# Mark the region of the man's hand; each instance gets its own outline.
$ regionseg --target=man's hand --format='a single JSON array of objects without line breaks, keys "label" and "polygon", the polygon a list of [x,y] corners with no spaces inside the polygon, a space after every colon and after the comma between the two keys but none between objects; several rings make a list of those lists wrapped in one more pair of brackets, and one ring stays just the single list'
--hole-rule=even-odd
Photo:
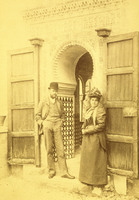
[{"label": "man's hand", "polygon": [[43,125],[43,120],[39,120],[38,123],[39,127],[41,128]]}]

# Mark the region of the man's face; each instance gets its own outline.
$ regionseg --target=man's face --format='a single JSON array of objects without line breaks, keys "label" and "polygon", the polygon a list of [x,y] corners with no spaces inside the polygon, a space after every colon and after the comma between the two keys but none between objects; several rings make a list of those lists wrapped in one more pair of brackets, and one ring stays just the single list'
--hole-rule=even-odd
[{"label": "man's face", "polygon": [[50,89],[50,97],[53,99],[57,97],[57,91],[54,89]]}]

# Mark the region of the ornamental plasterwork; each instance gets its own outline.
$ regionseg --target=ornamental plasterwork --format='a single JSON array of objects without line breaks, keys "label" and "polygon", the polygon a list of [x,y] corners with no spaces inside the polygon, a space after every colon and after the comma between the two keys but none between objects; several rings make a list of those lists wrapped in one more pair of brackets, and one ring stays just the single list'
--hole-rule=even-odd
[{"label": "ornamental plasterwork", "polygon": [[[71,47],[72,46],[78,46],[82,48],[84,48],[85,51],[89,52],[89,53],[92,58],[94,67],[95,66],[97,66],[97,61],[98,63],[96,53],[97,53],[97,49],[95,49],[95,42],[92,39],[92,44],[91,41],[78,40],[74,40],[72,41],[67,41],[60,44],[56,46],[54,51],[53,52],[51,59],[51,64],[53,67],[53,71],[54,77],[57,77],[58,75],[58,62],[61,56],[65,51],[66,49]],[[94,46],[92,46],[93,44]],[[95,71],[94,72],[95,74]]]},{"label": "ornamental plasterwork", "polygon": [[121,10],[111,10],[113,11],[99,13],[93,14],[89,16],[85,16],[68,19],[59,20],[51,21],[41,24],[33,24],[31,30],[32,30],[32,34],[36,33],[36,36],[40,36],[40,37],[45,39],[46,36],[47,38],[47,40],[53,40],[55,37],[55,42],[61,37],[63,39],[68,37],[70,39],[69,37],[73,38],[82,37],[88,37],[88,38],[96,35],[95,30],[96,29],[102,27],[106,27],[114,30],[114,26],[115,28],[118,24],[120,20],[121,14],[122,16]]},{"label": "ornamental plasterwork", "polygon": [[58,19],[58,17],[63,18],[68,17],[68,18],[72,16],[73,17],[84,15],[89,15],[95,12],[100,12],[98,11],[103,10],[109,8],[113,8],[117,9],[115,8],[128,0],[81,0],[79,1],[74,1],[67,3],[63,4],[65,3],[60,4],[55,7],[33,9],[29,10],[26,10],[23,16],[24,19],[33,23],[38,23],[46,21],[50,18],[52,17],[52,19]]},{"label": "ornamental plasterwork", "polygon": [[[93,36],[87,37],[89,36],[89,32],[88,34],[86,33],[82,35],[81,35],[78,37],[77,35],[73,35],[68,37],[69,36],[65,37],[62,37],[58,39],[53,41],[53,39],[49,44],[50,55],[53,57],[56,54],[55,51],[59,46],[59,50],[57,51],[61,51],[62,47],[61,46],[62,44],[66,44],[70,41],[72,41],[72,45],[77,43],[73,42],[78,38],[80,42],[81,41],[81,45],[82,44],[86,43],[85,44],[91,47],[92,51],[96,50],[97,46],[98,46],[97,41],[98,41],[98,37],[97,34]],[[84,40],[84,43],[82,43],[83,42]]]},{"label": "ornamental plasterwork", "polygon": [[91,53],[92,51],[94,54],[95,50],[95,42],[96,44],[95,38],[93,41],[93,39],[88,41],[86,40],[82,40],[80,37],[80,40],[71,40],[67,41],[67,40],[60,42],[56,45],[55,50],[53,52],[52,56],[52,60],[57,60],[56,58],[60,56],[58,55],[61,55],[65,50],[66,49],[72,46],[80,46],[84,48],[89,52]]}]

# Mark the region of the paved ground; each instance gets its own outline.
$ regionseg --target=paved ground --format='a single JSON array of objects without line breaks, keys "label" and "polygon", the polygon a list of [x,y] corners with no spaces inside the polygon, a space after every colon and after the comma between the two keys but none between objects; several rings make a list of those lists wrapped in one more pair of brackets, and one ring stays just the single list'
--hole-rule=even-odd
[{"label": "paved ground", "polygon": [[59,176],[57,176],[52,179],[48,179],[46,172],[41,174],[32,174],[21,178],[13,176],[11,176],[8,178],[0,180],[0,200],[100,200],[98,199],[107,200],[111,199],[114,200],[134,200],[138,199],[130,195],[118,195],[113,189],[113,188],[108,187],[108,190],[103,191],[103,195],[100,197],[96,197],[92,196],[91,189],[90,187],[87,187],[81,184],[78,180],[79,179],[72,180],[64,179]]},{"label": "paved ground", "polygon": [[45,163],[43,163],[44,168],[37,168],[33,165],[25,165],[23,171],[22,171],[20,167],[16,170],[15,171],[16,176],[11,176],[7,178],[0,180],[0,200],[136,200],[138,199],[133,196],[133,192],[127,194],[126,196],[122,195],[118,195],[115,191],[113,187],[110,183],[104,191],[101,197],[96,197],[92,196],[92,191],[90,187],[85,186],[78,181],[79,166],[80,158],[80,154],[78,154],[75,159],[71,159],[67,160],[68,168],[69,168],[69,172],[76,177],[74,180],[65,179],[60,177],[58,170],[58,168],[56,165],[57,171],[57,175],[52,179],[48,179],[47,173],[45,169]]}]

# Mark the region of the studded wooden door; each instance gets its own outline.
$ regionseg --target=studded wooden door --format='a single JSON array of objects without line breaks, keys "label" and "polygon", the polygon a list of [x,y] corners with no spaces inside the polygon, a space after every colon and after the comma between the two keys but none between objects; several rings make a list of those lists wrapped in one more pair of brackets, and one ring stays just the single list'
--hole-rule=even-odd
[{"label": "studded wooden door", "polygon": [[138,163],[139,159],[138,154],[138,106],[139,98],[138,94],[139,86],[138,74],[139,70],[139,65],[138,61],[139,57],[139,47],[138,32],[129,34],[111,37],[107,41],[106,50],[107,54],[106,56],[107,60],[106,67],[106,80],[107,106],[107,126],[108,148],[108,160],[109,168],[110,172],[119,174],[124,175],[136,177],[138,176]]},{"label": "studded wooden door", "polygon": [[37,127],[34,120],[35,112],[36,107],[38,103],[38,72],[37,65],[35,61],[36,53],[34,48],[25,48],[27,49],[16,50],[11,52],[9,56],[9,66],[8,73],[9,71],[8,83],[9,87],[8,88],[8,100],[9,110],[8,115],[9,119],[8,136],[8,160],[10,164],[18,164],[33,163],[39,164],[37,156],[38,140]]}]

